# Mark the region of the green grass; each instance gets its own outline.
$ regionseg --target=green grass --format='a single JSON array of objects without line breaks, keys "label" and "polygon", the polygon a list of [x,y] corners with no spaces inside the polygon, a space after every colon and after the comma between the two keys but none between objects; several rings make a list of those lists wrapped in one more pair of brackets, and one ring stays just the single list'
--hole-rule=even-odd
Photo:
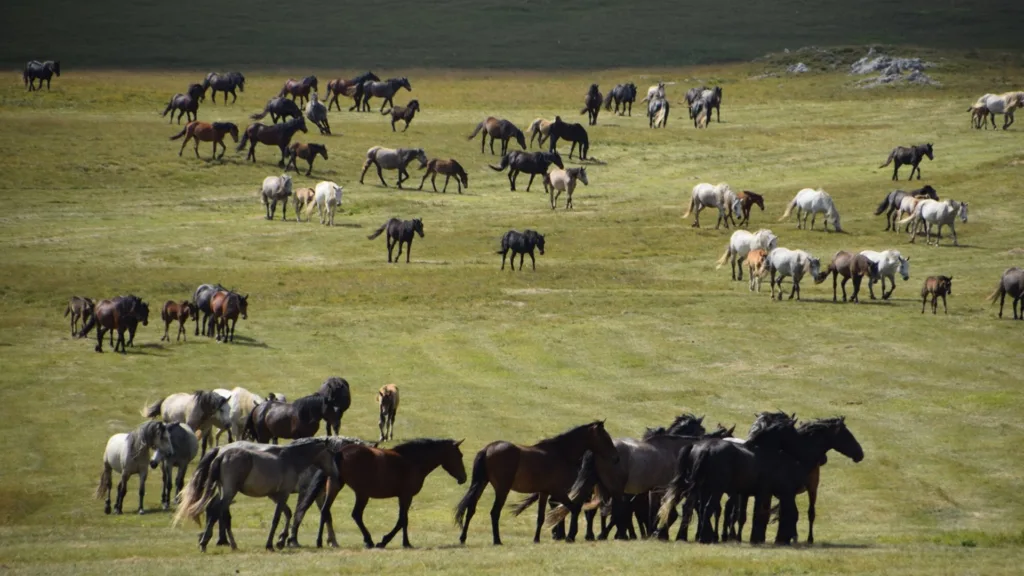
[{"label": "green grass", "polygon": [[[330,178],[346,187],[337,228],[264,220],[255,192],[264,176],[279,173],[272,150],[260,147],[255,166],[232,152],[222,162],[177,155],[173,128],[157,115],[167,97],[201,73],[66,73],[50,93],[27,94],[18,83],[0,87],[0,254],[0,438],[0,566],[13,573],[387,572],[508,573],[668,571],[815,573],[1009,573],[1023,561],[1020,390],[1022,330],[985,302],[1004,268],[1021,263],[1019,182],[1024,175],[1021,130],[971,131],[964,110],[977,94],[1022,85],[1024,69],[950,59],[933,74],[944,87],[861,91],[843,73],[749,81],[764,65],[591,73],[410,72],[422,110],[407,133],[392,134],[379,114],[333,113],[334,137],[302,136],[327,144],[331,157],[298,186]],[[262,552],[272,506],[241,497],[233,509],[241,552],[198,554],[193,528],[170,528],[168,515],[106,517],[92,496],[106,437],[139,424],[140,405],[174,391],[237,386],[301,396],[335,373],[352,382],[354,399],[342,432],[367,438],[376,434],[375,389],[396,382],[404,395],[395,435],[465,437],[466,460],[495,438],[529,443],[593,418],[606,418],[613,436],[634,436],[686,409],[744,430],[757,410],[781,408],[807,418],[844,414],[867,454],[858,466],[836,455],[824,469],[815,548],[790,550],[728,546],[529,543],[533,520],[503,518],[505,548],[491,548],[486,512],[475,519],[467,547],[459,549],[451,513],[462,489],[441,472],[429,478],[411,513],[411,538],[419,551],[364,552],[348,516],[352,495],[341,495],[336,514],[343,551]],[[697,132],[676,112],[666,130],[650,131],[643,116],[602,118],[592,132],[591,186],[578,189],[575,212],[552,211],[538,191],[513,193],[465,135],[488,113],[526,124],[536,116],[575,115],[588,82],[635,81],[644,88],[656,79],[673,80],[672,101],[700,77],[726,86],[722,123]],[[807,249],[824,258],[837,250],[899,248],[912,259],[912,277],[888,303],[832,304],[826,285],[805,284],[803,302],[772,302],[713,268],[730,234],[680,220],[694,183],[723,181],[767,195],[768,210],[753,214],[753,226],[774,228],[784,246]],[[201,282],[222,282],[250,294],[250,318],[238,325],[239,343],[231,346],[190,337],[188,344],[160,344],[158,322],[142,329],[130,355],[95,354],[92,341],[70,339],[61,312],[68,296],[138,293],[152,305],[186,297]],[[921,167],[941,195],[971,202],[970,223],[958,226],[962,247],[929,247],[886,232],[872,211],[891,186],[888,169],[876,169],[892,146],[934,141],[937,158]],[[462,197],[357,184],[364,151],[374,144],[423,146],[430,156],[455,156],[470,170],[470,188]],[[776,220],[797,189],[819,185],[835,196],[848,235],[803,231]],[[500,272],[494,251],[504,230],[530,227],[546,233],[549,245],[535,272]],[[424,218],[427,237],[415,241],[411,264],[386,265],[383,241],[364,238],[390,215]],[[243,121],[280,86],[281,74],[251,75],[250,86],[234,107],[202,106],[199,118]],[[917,295],[923,277],[940,272],[956,278],[949,316],[921,315]],[[373,502],[366,520],[375,537],[394,523],[395,502]],[[159,487],[151,480],[147,502],[156,505]],[[310,518],[299,539],[311,544]]]}]

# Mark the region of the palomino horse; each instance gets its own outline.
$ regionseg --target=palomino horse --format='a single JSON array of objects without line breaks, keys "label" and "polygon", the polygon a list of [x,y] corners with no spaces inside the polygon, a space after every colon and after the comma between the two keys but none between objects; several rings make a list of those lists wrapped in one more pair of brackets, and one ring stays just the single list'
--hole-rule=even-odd
[{"label": "palomino horse", "polygon": [[427,164],[427,158],[422,148],[404,148],[394,149],[378,146],[374,146],[367,151],[360,179],[360,184],[364,183],[365,174],[371,165],[375,166],[380,180],[384,187],[388,186],[382,175],[382,169],[399,171],[397,186],[400,190],[404,181],[410,178],[407,167],[414,160],[419,160],[421,167]]},{"label": "palomino horse", "polygon": [[657,97],[651,99],[648,103],[648,109],[647,113],[650,128],[663,128],[667,126],[667,122],[670,110],[670,105],[668,100],[663,97]]},{"label": "palomino horse", "polygon": [[[23,72],[23,79],[28,91],[41,90],[43,81],[46,80],[47,89],[49,92],[51,79],[55,75],[60,77],[60,61],[48,61],[42,62],[35,60],[27,62]],[[38,78],[39,84],[38,89],[34,84]]]},{"label": "palomino horse", "polygon": [[369,80],[378,81],[379,77],[369,71],[352,79],[344,79],[340,78],[328,81],[326,93],[328,98],[328,111],[333,106],[337,106],[338,110],[342,110],[338,103],[338,98],[343,95],[355,97],[356,102],[350,109],[350,111],[356,107],[361,99],[362,95],[361,89],[363,83]]},{"label": "palomino horse", "polygon": [[751,210],[754,205],[758,206],[763,213],[764,207],[763,196],[751,191],[743,191],[736,193],[737,199],[733,204],[732,208],[734,217],[741,216],[740,222],[733,222],[738,227],[747,225],[749,222]]},{"label": "palomino horse", "polygon": [[807,252],[800,250],[792,250],[782,247],[773,249],[769,254],[768,261],[771,278],[771,298],[775,299],[775,286],[779,286],[779,294],[778,298],[781,302],[783,295],[782,280],[787,277],[792,277],[792,287],[789,299],[800,298],[800,282],[804,275],[809,275],[815,280],[820,274],[820,261]]},{"label": "palomino horse", "polygon": [[[210,123],[194,121],[187,124],[183,130],[169,139],[175,140],[185,136],[184,140],[179,151],[179,156],[181,156],[185,147],[191,139],[195,141],[194,149],[196,157],[199,158],[198,148],[201,141],[212,142],[212,158],[223,158],[227,148],[224,142],[224,137],[229,134],[236,144],[238,140],[238,128],[234,123],[226,122],[218,122]],[[222,151],[219,157],[216,153],[218,143],[221,147]]]},{"label": "palomino horse", "polygon": [[330,415],[331,407],[328,397],[318,392],[298,399],[291,403],[277,401],[261,403],[251,411],[243,429],[242,438],[261,443],[270,443],[277,444],[279,438],[292,439],[308,438],[314,436],[319,430],[321,420],[325,420]]},{"label": "palomino horse", "polygon": [[479,132],[483,131],[481,143],[481,153],[484,153],[487,136],[491,136],[490,148],[492,155],[495,154],[494,147],[494,143],[496,139],[501,141],[501,155],[507,154],[509,142],[514,137],[523,150],[527,149],[525,138],[523,132],[511,122],[507,120],[489,116],[483,121],[477,124],[474,130],[466,139],[470,140],[474,139]]},{"label": "palomino horse", "polygon": [[280,97],[286,97],[290,95],[293,101],[299,100],[303,105],[310,96],[310,92],[318,90],[318,81],[316,75],[311,75],[300,80],[296,80],[291,78],[286,81],[278,95]]},{"label": "palomino horse", "polygon": [[[198,442],[193,430],[183,423],[174,423],[166,426],[167,432],[171,446],[171,451],[156,451],[150,461],[150,466],[154,468],[161,465],[162,479],[161,504],[164,510],[169,510],[171,503],[183,489],[188,465],[197,456],[199,449]],[[176,479],[172,479],[174,467],[178,470]]]},{"label": "palomino horse", "polygon": [[194,314],[194,305],[188,301],[177,302],[169,300],[165,302],[161,310],[161,318],[165,324],[165,332],[160,341],[169,341],[169,326],[176,320],[179,324],[176,341],[179,341],[184,335],[187,342],[186,323]]},{"label": "palomino horse", "polygon": [[[1014,123],[1014,111],[1018,108],[1024,107],[1024,91],[1019,91],[1000,94],[986,94],[979,98],[975,105],[969,110],[984,109],[991,117],[992,129],[996,128],[995,116],[998,114],[1004,114],[1004,123],[1002,129],[1005,130]],[[984,114],[982,117],[982,123],[986,123]]]},{"label": "palomino horse", "polygon": [[815,278],[815,283],[822,283],[831,273],[833,281],[833,302],[837,301],[837,286],[838,276],[844,276],[841,285],[843,296],[843,302],[847,302],[846,284],[852,277],[853,283],[853,292],[849,302],[859,303],[859,291],[864,276],[869,277],[869,284],[878,279],[878,265],[862,254],[854,254],[844,251],[838,251],[833,257],[830,263],[824,271]]},{"label": "palomino horse", "polygon": [[[872,300],[876,299],[873,290],[873,284],[880,278],[882,286],[882,300],[888,300],[895,288],[895,276],[898,272],[906,282],[909,278],[910,266],[908,257],[903,257],[898,250],[887,250],[882,252],[870,251],[863,251],[859,253],[878,265],[877,278],[872,278],[869,283],[869,288]],[[890,282],[890,289],[886,293],[885,282],[887,278]]]},{"label": "palomino horse", "polygon": [[952,276],[929,276],[925,281],[921,290],[922,302],[922,315],[925,311],[925,306],[928,296],[931,295],[932,299],[932,307],[933,315],[937,313],[937,299],[941,296],[943,303],[944,313],[948,315],[948,310],[946,306],[946,295],[952,295]]},{"label": "palomino horse", "polygon": [[543,235],[533,230],[528,229],[521,233],[515,230],[510,230],[503,235],[501,242],[501,249],[496,252],[503,256],[501,271],[505,268],[505,263],[508,252],[512,251],[511,266],[511,270],[515,271],[514,259],[517,254],[520,258],[520,270],[522,270],[525,255],[530,255],[533,270],[535,270],[535,263],[534,250],[538,248],[540,255],[544,255],[545,245],[545,239]]},{"label": "palomino horse", "polygon": [[[1003,272],[999,285],[993,293],[988,297],[988,301],[994,303],[997,298],[1000,304],[999,319],[1003,317],[1003,309],[1006,295],[1009,294],[1013,300],[1011,305],[1014,319],[1020,319],[1024,320],[1024,270],[1017,267],[1012,267]],[[1020,314],[1018,317],[1018,305],[1020,305]]]},{"label": "palomino horse", "polygon": [[585,167],[577,167],[566,169],[556,169],[546,174],[543,182],[545,189],[549,193],[551,208],[555,209],[558,198],[563,191],[567,193],[566,209],[573,208],[572,197],[578,180],[585,185],[589,185]]},{"label": "palomino horse", "polygon": [[[407,245],[406,255],[408,264],[411,256],[411,245],[416,233],[423,239],[424,231],[422,220],[419,218],[403,221],[397,218],[391,218],[373,233],[367,237],[371,241],[386,231],[386,239],[388,254],[388,262],[398,262],[402,253],[403,244]],[[398,246],[398,253],[392,261],[392,253],[395,246]]]},{"label": "palomino horse", "polygon": [[455,519],[461,527],[460,543],[465,544],[470,523],[475,513],[477,503],[488,484],[494,487],[495,499],[490,512],[494,545],[501,545],[499,526],[501,512],[510,491],[528,494],[538,493],[538,512],[534,543],[539,541],[548,499],[570,505],[572,513],[567,541],[573,541],[576,535],[579,507],[571,503],[568,494],[572,487],[580,460],[588,449],[599,459],[608,459],[613,465],[619,461],[619,455],[601,420],[573,428],[568,431],[530,446],[523,446],[504,441],[495,441],[480,450],[474,460],[470,487],[456,508]]},{"label": "palomino horse", "polygon": [[[609,90],[604,99],[604,104],[605,110],[612,110],[612,105],[614,102],[614,113],[620,115],[626,115],[628,110],[628,115],[631,116],[631,110],[633,102],[635,102],[637,94],[637,88],[634,83],[630,82],[629,83],[616,85],[613,89]],[[622,108],[620,113],[620,104]]]},{"label": "palomino horse", "polygon": [[404,88],[411,92],[411,85],[406,77],[399,78],[390,78],[384,81],[377,81],[369,80],[363,83],[362,88],[362,100],[361,104],[362,110],[366,111],[370,110],[369,100],[373,97],[378,97],[383,98],[381,109],[382,111],[387,106],[394,106],[393,98],[400,88]]},{"label": "palomino horse", "polygon": [[254,120],[260,120],[269,114],[274,124],[285,118],[298,118],[302,117],[302,111],[297,104],[293,101],[283,97],[276,97],[267,101],[266,105],[262,111],[251,115],[250,118]]},{"label": "palomino horse", "polygon": [[656,85],[650,86],[647,91],[646,95],[641,101],[641,103],[645,103],[655,98],[666,98],[665,86],[665,82],[660,82]]},{"label": "palomino horse", "polygon": [[172,96],[161,116],[166,116],[170,113],[169,123],[174,122],[174,111],[178,111],[177,121],[179,125],[182,117],[185,116],[187,122],[197,120],[198,103],[203,99],[204,89],[198,84],[191,84],[185,94],[179,93]]},{"label": "palomino horse", "polygon": [[233,342],[236,324],[240,315],[242,319],[247,319],[247,295],[243,296],[233,292],[225,291],[218,291],[211,299],[211,308],[216,326],[217,341],[224,342]]},{"label": "palomino horse", "polygon": [[462,166],[455,159],[442,159],[436,158],[429,161],[425,167],[426,171],[418,189],[422,190],[424,183],[428,176],[431,178],[432,188],[436,193],[436,177],[439,173],[445,176],[445,181],[442,193],[446,193],[447,186],[452,176],[455,176],[458,188],[458,193],[461,194],[464,186],[468,190],[468,175]]},{"label": "palomino horse", "polygon": [[938,200],[938,196],[936,190],[929,185],[926,185],[919,189],[908,192],[901,190],[895,190],[889,193],[877,207],[875,213],[876,216],[886,212],[887,226],[885,230],[895,229],[895,225],[902,202],[906,197],[927,198]]},{"label": "palomino horse", "polygon": [[311,217],[314,207],[318,210],[321,225],[325,225],[334,226],[334,218],[336,210],[342,203],[342,187],[331,181],[323,181],[317,184],[313,200],[307,207],[307,221]]},{"label": "palomino horse", "polygon": [[719,214],[715,229],[718,229],[724,221],[727,230],[731,219],[735,225],[731,210],[738,197],[727,183],[721,183],[714,185],[707,183],[699,183],[693,187],[690,202],[686,212],[682,217],[687,218],[693,211],[695,220],[691,227],[699,227],[699,215],[702,209],[712,207],[717,208]]},{"label": "palomino horse", "polygon": [[820,189],[805,188],[801,190],[787,206],[785,212],[779,220],[781,222],[789,218],[793,208],[797,207],[797,215],[798,229],[807,227],[807,218],[811,217],[810,229],[813,230],[817,213],[824,213],[826,218],[823,229],[828,232],[828,222],[832,222],[835,231],[842,232],[839,213],[830,195]]},{"label": "palomino horse", "polygon": [[[897,223],[902,224],[913,221],[924,222],[926,235],[926,243],[930,244],[930,237],[932,225],[938,224],[935,246],[938,246],[941,238],[941,232],[944,225],[949,226],[953,239],[954,246],[958,246],[958,240],[955,228],[955,221],[958,216],[963,223],[968,223],[968,202],[958,202],[952,199],[941,201],[926,199],[918,202],[912,214]],[[915,243],[916,237],[916,225],[911,237],[911,243]]]},{"label": "palomino horse", "polygon": [[130,433],[122,433],[111,436],[106,445],[103,461],[103,470],[95,495],[97,499],[106,498],[104,513],[111,514],[112,472],[120,473],[121,477],[117,487],[118,491],[113,510],[114,514],[121,514],[123,503],[127,490],[127,482],[132,475],[139,474],[139,514],[145,514],[144,504],[145,484],[150,462],[150,450],[155,450],[159,453],[172,454],[173,450],[166,426],[160,422],[146,422]]},{"label": "palomino horse", "polygon": [[[310,206],[314,199],[315,195],[315,190],[312,188],[305,187],[293,190],[293,206],[297,223],[298,222],[302,222],[300,216],[303,209]],[[309,221],[308,216],[306,221]]]},{"label": "palomino horse", "polygon": [[92,316],[86,320],[80,334],[83,338],[95,326],[97,330],[97,341],[96,352],[102,352],[102,343],[104,334],[116,330],[118,335],[117,342],[114,346],[115,353],[120,347],[121,353],[126,354],[126,342],[124,338],[125,331],[129,333],[128,344],[133,341],[135,331],[140,321],[145,327],[148,323],[149,308],[147,304],[139,298],[133,295],[119,296],[109,300],[103,300],[96,304]]},{"label": "palomino horse", "polygon": [[313,92],[310,96],[309,102],[305,105],[305,117],[317,127],[322,135],[330,135],[331,131],[328,119],[328,111],[326,107],[320,100],[316,92]]},{"label": "palomino horse", "polygon": [[379,422],[380,438],[379,442],[384,442],[393,439],[393,429],[395,420],[399,406],[399,388],[394,384],[386,384],[380,388],[376,397],[376,401],[379,407]]},{"label": "palomino horse", "polygon": [[224,74],[210,72],[205,78],[202,84],[205,93],[206,89],[211,89],[211,102],[216,104],[216,92],[224,92],[224,103],[228,104],[226,99],[229,92],[232,96],[232,105],[237,101],[236,88],[240,91],[244,93],[245,77],[241,72],[231,72]]},{"label": "palomino horse", "polygon": [[186,424],[202,439],[202,451],[205,455],[207,443],[213,444],[213,440],[210,436],[214,427],[225,428],[230,425],[230,414],[228,400],[215,392],[198,390],[192,393],[176,393],[143,408],[142,416],[146,418],[159,418],[166,424],[181,422]]},{"label": "palomino horse", "polygon": [[526,132],[531,134],[530,143],[532,147],[535,137],[538,141],[538,146],[544,147],[543,146],[549,135],[550,127],[553,122],[542,118],[536,118],[529,126]]},{"label": "palomino horse", "polygon": [[390,109],[381,111],[381,115],[391,115],[391,126],[394,133],[396,131],[395,124],[400,120],[406,122],[402,132],[406,132],[416,112],[420,110],[418,100],[413,99],[405,106],[395,106]]},{"label": "palomino horse", "polygon": [[878,168],[883,168],[894,162],[894,169],[892,180],[897,182],[898,178],[898,170],[902,165],[907,164],[912,166],[911,172],[907,180],[912,179],[916,170],[919,181],[921,178],[921,171],[919,167],[920,162],[926,157],[930,160],[934,160],[933,151],[933,146],[930,142],[926,144],[916,145],[909,147],[898,146],[891,151],[885,163]]},{"label": "palomino horse", "polygon": [[768,252],[763,249],[756,249],[750,251],[747,255],[745,262],[748,269],[749,283],[749,287],[750,291],[760,292],[763,278],[769,272],[767,255],[768,257]]},{"label": "palomino horse", "polygon": [[580,114],[588,114],[588,125],[596,125],[601,106],[604,99],[598,88],[598,84],[592,84],[585,95],[584,104],[584,108],[581,109]]},{"label": "palomino horse", "polygon": [[286,220],[287,198],[291,195],[292,189],[292,177],[286,174],[280,176],[269,176],[265,178],[262,184],[260,194],[261,204],[266,208],[266,220],[272,220],[276,211],[277,202],[282,202],[282,220]]},{"label": "palomino horse", "polygon": [[516,191],[515,182],[520,172],[530,174],[530,178],[527,188],[528,193],[535,176],[546,174],[549,167],[553,164],[560,168],[565,168],[560,155],[556,152],[534,152],[530,153],[518,151],[513,151],[504,155],[499,166],[488,165],[492,169],[499,172],[509,168],[508,177],[511,191]]},{"label": "palomino horse", "polygon": [[246,130],[236,150],[241,152],[249,143],[249,150],[246,157],[256,163],[255,152],[256,144],[275,145],[279,147],[281,154],[281,159],[278,165],[284,168],[287,155],[288,146],[295,133],[299,131],[307,132],[305,120],[301,117],[290,119],[282,123],[269,126],[259,123],[251,124]]},{"label": "palomino horse", "polygon": [[742,263],[751,250],[760,249],[770,252],[777,247],[778,239],[771,230],[761,229],[754,233],[744,230],[738,230],[733,233],[725,252],[716,263],[716,269],[721,268],[727,260],[731,260],[732,280],[743,280]]},{"label": "palomino horse", "polygon": [[326,161],[328,158],[328,153],[325,145],[310,143],[302,143],[296,142],[289,145],[288,150],[289,159],[285,167],[286,172],[290,166],[298,173],[297,163],[297,159],[302,159],[307,161],[308,166],[306,176],[310,176],[313,163],[317,156],[322,156]]},{"label": "palomino horse", "polygon": [[89,298],[85,297],[73,296],[67,305],[64,315],[66,317],[70,316],[70,326],[72,338],[80,336],[79,331],[79,320],[81,320],[83,328],[88,319],[92,317],[95,307],[95,303]]},{"label": "palomino horse", "polygon": [[570,124],[565,122],[557,115],[549,129],[549,152],[556,153],[558,140],[563,139],[572,143],[570,150],[569,157],[571,160],[574,149],[579,145],[579,152],[578,156],[580,160],[586,160],[589,150],[589,138],[585,128],[581,124],[577,123]]}]

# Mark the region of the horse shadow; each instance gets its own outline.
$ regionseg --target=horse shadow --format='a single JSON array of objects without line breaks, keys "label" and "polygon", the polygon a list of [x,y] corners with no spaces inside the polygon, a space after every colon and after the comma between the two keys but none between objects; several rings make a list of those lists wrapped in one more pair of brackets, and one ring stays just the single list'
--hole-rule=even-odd
[{"label": "horse shadow", "polygon": [[264,342],[256,340],[250,337],[245,336],[235,335],[231,344],[259,348],[270,349],[271,347]]}]

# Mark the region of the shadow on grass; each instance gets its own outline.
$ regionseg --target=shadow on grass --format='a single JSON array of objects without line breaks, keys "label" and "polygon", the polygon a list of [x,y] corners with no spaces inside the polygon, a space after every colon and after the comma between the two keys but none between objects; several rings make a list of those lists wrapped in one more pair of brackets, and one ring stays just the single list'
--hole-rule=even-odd
[{"label": "shadow on grass", "polygon": [[234,335],[233,341],[226,343],[230,345],[239,345],[243,346],[270,349],[271,347],[264,342],[258,341],[246,336]]}]

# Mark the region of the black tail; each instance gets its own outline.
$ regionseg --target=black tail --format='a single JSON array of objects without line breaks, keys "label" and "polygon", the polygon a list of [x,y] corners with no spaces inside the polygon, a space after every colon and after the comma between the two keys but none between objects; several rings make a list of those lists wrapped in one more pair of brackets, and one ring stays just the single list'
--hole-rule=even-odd
[{"label": "black tail", "polygon": [[458,526],[462,527],[467,509],[479,500],[488,483],[486,464],[486,451],[482,450],[475,456],[471,478],[471,483],[469,488],[464,496],[457,505],[455,513],[455,521]]},{"label": "black tail", "polygon": [[173,104],[174,98],[172,97],[164,111],[161,116],[164,117],[173,109]]},{"label": "black tail", "polygon": [[392,108],[388,108],[387,110],[383,110],[380,112],[382,116],[383,115],[388,115],[392,112]]},{"label": "black tail", "polygon": [[527,509],[539,500],[539,493],[533,493],[517,503],[510,503],[508,506],[514,516],[518,516]]},{"label": "black tail", "polygon": [[510,162],[509,158],[509,154],[505,154],[502,158],[499,167],[489,165],[489,167],[496,171],[502,172],[508,167]]},{"label": "black tail", "polygon": [[468,136],[467,140],[472,140],[483,128],[485,123],[480,121],[472,133]]},{"label": "black tail", "polygon": [[255,415],[258,409],[258,406],[252,409],[246,419],[242,434],[242,439],[250,439],[255,442],[258,442],[255,420]]},{"label": "black tail", "polygon": [[86,337],[96,324],[95,315],[93,314],[88,317],[83,326],[79,334],[79,336],[83,338]]},{"label": "black tail", "polygon": [[612,91],[609,91],[605,97],[603,102],[605,110],[611,110],[611,108],[613,97]]},{"label": "black tail", "polygon": [[244,131],[241,139],[239,144],[236,148],[236,151],[243,151],[246,146],[248,142],[249,136],[248,131]]},{"label": "black tail", "polygon": [[310,483],[305,490],[300,496],[295,510],[295,514],[300,515],[304,515],[305,511],[309,509],[315,501],[318,496],[325,488],[328,477],[323,470],[317,470],[314,475]]},{"label": "black tail", "polygon": [[888,166],[893,160],[896,154],[896,150],[894,149],[890,154],[887,159],[885,163],[878,167],[881,168]]},{"label": "black tail", "polygon": [[27,64],[23,72],[23,76],[24,84],[27,86],[29,82],[30,77],[29,70]]},{"label": "black tail", "polygon": [[890,198],[888,195],[879,205],[874,213],[875,216],[882,214],[889,206],[890,202]]},{"label": "black tail", "polygon": [[172,141],[180,138],[183,137],[186,133],[188,129],[188,125],[186,125],[186,127],[182,129],[179,133],[169,138]]},{"label": "black tail", "polygon": [[253,114],[249,117],[254,120],[259,120],[265,117],[269,112],[269,108],[265,108],[262,112]]},{"label": "black tail", "polygon": [[387,227],[387,223],[385,223],[372,234],[367,237],[370,241],[376,238],[381,234],[382,234]]},{"label": "black tail", "polygon": [[577,477],[569,492],[569,496],[570,500],[575,501],[582,497],[588,497],[591,495],[594,485],[599,482],[595,464],[595,457],[593,452],[588,450],[584,454]]}]

